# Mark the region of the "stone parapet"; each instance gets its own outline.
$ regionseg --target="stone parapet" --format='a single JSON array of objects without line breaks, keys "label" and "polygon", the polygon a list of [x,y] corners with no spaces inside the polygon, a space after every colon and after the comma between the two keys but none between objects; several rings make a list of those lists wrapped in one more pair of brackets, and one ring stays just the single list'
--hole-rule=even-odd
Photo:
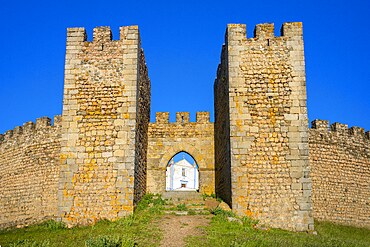
[{"label": "stone parapet", "polygon": [[51,119],[47,117],[43,117],[39,118],[36,119],[36,125],[34,122],[30,121],[23,124],[23,126],[16,126],[13,130],[9,130],[5,132],[6,133],[0,135],[0,145],[6,145],[6,142],[12,142],[12,146],[13,145],[17,142],[21,144],[21,143],[25,141],[25,138],[29,138],[31,134],[32,135],[36,135],[41,132],[46,132],[50,130],[51,132],[51,128],[59,128],[60,126],[60,121],[61,117],[62,116],[58,115],[54,117],[54,122],[53,126],[51,123]]},{"label": "stone parapet", "polygon": [[330,133],[335,134],[338,138],[341,134],[343,138],[347,138],[348,137],[353,136],[366,139],[370,139],[368,137],[369,131],[365,132],[365,129],[361,127],[353,126],[349,128],[347,124],[340,123],[336,122],[332,124],[329,127],[329,121],[325,120],[320,120],[316,119],[311,122],[311,130],[313,131],[317,131],[321,133],[326,133],[326,134]]},{"label": "stone parapet", "polygon": [[369,203],[370,193],[369,189],[370,183],[370,142],[368,132],[364,133],[364,129],[359,127],[354,127],[348,128],[348,124],[334,123],[329,126],[329,121],[323,120],[313,120],[312,127],[309,132],[309,140],[312,187],[313,215],[315,219],[334,222],[362,227],[370,227],[370,207]]},{"label": "stone parapet", "polygon": [[24,124],[6,132],[4,138],[0,138],[0,224],[0,228],[15,227],[21,227],[40,222],[47,219],[55,219],[57,215],[57,193],[59,172],[60,168],[59,164],[60,148],[61,127],[59,123],[60,116],[56,116],[52,126],[50,118],[45,117],[36,119],[36,124],[32,122],[28,122]]},{"label": "stone parapet", "polygon": [[[188,112],[176,112],[176,122],[170,124],[184,124],[191,123],[190,118],[190,113]],[[170,123],[170,119],[169,121],[170,116],[169,112],[156,112],[156,119],[155,124],[166,124]],[[210,112],[207,112],[203,111],[201,112],[196,112],[196,122],[194,123],[210,123]]]}]

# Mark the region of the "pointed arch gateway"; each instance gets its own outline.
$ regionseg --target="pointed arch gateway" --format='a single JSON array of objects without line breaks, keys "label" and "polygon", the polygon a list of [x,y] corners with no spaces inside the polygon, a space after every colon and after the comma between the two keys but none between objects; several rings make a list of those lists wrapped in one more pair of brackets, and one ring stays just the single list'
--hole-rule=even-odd
[{"label": "pointed arch gateway", "polygon": [[[201,193],[212,194],[215,190],[214,163],[214,134],[213,123],[209,122],[209,113],[202,112],[197,114],[197,122],[189,122],[189,114],[185,112],[176,113],[176,122],[169,122],[169,114],[165,112],[156,113],[156,123],[149,123],[148,138],[147,169],[147,192],[161,194],[171,189],[176,189],[176,187],[169,187],[168,176],[166,181],[166,172],[170,162],[175,155],[181,152],[185,152],[191,156],[195,161],[198,172],[197,183],[194,187]],[[184,116],[184,122],[180,116]],[[190,165],[194,165],[191,159]],[[174,159],[174,163],[179,160]]]},{"label": "pointed arch gateway", "polygon": [[[213,162],[212,158],[214,153],[206,152],[201,152],[197,146],[192,143],[176,142],[171,145],[167,145],[160,149],[160,153],[156,153],[159,155],[158,159],[152,159],[157,165],[158,169],[151,169],[148,171],[149,175],[149,184],[151,185],[148,190],[149,191],[155,193],[162,193],[166,191],[170,191],[169,186],[167,186],[168,181],[166,176],[167,168],[173,157],[183,152],[187,154],[195,161],[197,170],[197,182],[195,187],[198,192],[202,193],[206,193],[210,194],[214,192],[213,167]],[[182,159],[182,156],[179,156],[180,160]],[[192,161],[188,163],[193,164]],[[173,160],[176,162],[177,160]]]},{"label": "pointed arch gateway", "polygon": [[173,155],[169,161],[166,167],[166,191],[199,191],[199,169],[198,165],[192,155],[185,151],[181,151]]}]

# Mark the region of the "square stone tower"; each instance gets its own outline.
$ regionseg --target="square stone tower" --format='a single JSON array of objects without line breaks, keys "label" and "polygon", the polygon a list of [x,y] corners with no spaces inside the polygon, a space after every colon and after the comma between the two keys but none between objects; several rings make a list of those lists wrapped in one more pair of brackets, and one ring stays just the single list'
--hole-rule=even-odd
[{"label": "square stone tower", "polygon": [[254,38],[246,38],[246,26],[242,24],[229,24],[226,31],[225,44],[222,49],[221,62],[218,69],[214,87],[215,97],[215,155],[215,167],[216,193],[228,203],[237,214],[251,216],[271,226],[299,231],[313,230],[313,224],[311,198],[311,181],[309,177],[308,146],[308,124],[306,102],[306,92],[305,69],[302,32],[302,23],[285,23],[282,27],[280,37],[274,37],[274,24],[261,24],[256,26]]},{"label": "square stone tower", "polygon": [[112,34],[109,27],[99,27],[94,29],[92,42],[86,41],[86,33],[84,28],[68,28],[67,35],[64,93],[62,123],[61,154],[61,168],[58,195],[59,215],[63,221],[69,225],[88,224],[100,219],[113,219],[131,213],[139,200],[145,192],[146,184],[147,136],[150,113],[150,85],[143,51],[141,47],[138,26],[120,27],[120,40],[112,40]]}]

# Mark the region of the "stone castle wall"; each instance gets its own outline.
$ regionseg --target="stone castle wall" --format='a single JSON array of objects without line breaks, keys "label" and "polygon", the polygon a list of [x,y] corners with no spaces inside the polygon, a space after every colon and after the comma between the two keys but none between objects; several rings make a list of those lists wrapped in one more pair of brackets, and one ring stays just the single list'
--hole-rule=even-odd
[{"label": "stone castle wall", "polygon": [[149,125],[148,160],[148,166],[147,171],[148,175],[147,188],[148,192],[155,193],[161,193],[165,192],[166,184],[166,167],[171,158],[179,152],[184,151],[190,154],[198,164],[199,170],[199,189],[200,193],[205,193],[209,194],[214,193],[214,130],[213,123],[210,122],[210,117],[209,112],[197,112],[196,117],[196,122],[189,122],[189,112],[180,112],[176,113],[176,122],[172,123],[169,122],[169,112],[158,112],[156,115],[156,122]]},{"label": "stone castle wall", "polygon": [[86,31],[82,28],[69,28],[67,32],[67,49],[66,53],[61,154],[61,173],[59,191],[59,214],[63,221],[70,225],[92,223],[100,219],[112,219],[132,213],[136,203],[144,193],[140,191],[145,185],[145,173],[143,169],[145,165],[146,133],[150,103],[148,79],[144,56],[141,50],[139,32],[137,26],[120,27],[120,40],[112,40],[112,34],[109,27],[94,28],[93,42],[86,42]]},{"label": "stone castle wall", "polygon": [[63,117],[55,117],[53,127],[48,118],[37,119],[36,124],[29,122],[0,136],[0,228],[23,226],[51,218],[64,220],[69,226],[92,223],[101,219],[114,219],[132,213],[137,203],[145,192],[160,193],[165,191],[166,166],[172,157],[182,151],[189,153],[199,165],[200,193],[216,193],[228,203],[237,214],[251,216],[270,226],[300,231],[313,230],[313,218],[358,226],[370,227],[370,131],[335,123],[329,127],[327,121],[315,120],[309,130],[307,118],[302,28],[301,23],[284,23],[281,37],[275,37],[273,24],[257,25],[254,38],[247,38],[245,25],[235,24],[228,25],[214,87],[215,123],[211,123],[209,112],[197,112],[196,122],[189,122],[189,112],[178,112],[174,123],[169,123],[169,112],[156,113],[156,123],[149,123],[150,109],[150,82],[137,26],[120,27],[120,40],[113,40],[109,27],[95,27],[93,41],[88,42],[84,28],[68,28],[63,107]]},{"label": "stone castle wall", "polygon": [[36,124],[29,122],[12,130],[7,131],[4,136],[0,134],[0,228],[24,226],[42,221],[46,219],[56,218],[57,214],[57,195],[59,171],[60,139],[61,128],[60,123],[60,116],[54,117],[54,126],[50,125],[50,119],[46,117],[37,119]]},{"label": "stone castle wall", "polygon": [[148,76],[148,72],[147,67],[145,62],[145,58],[143,50],[141,49],[139,54],[138,71],[139,78],[138,81],[138,88],[137,109],[136,122],[135,153],[135,171],[134,178],[135,176],[134,187],[134,205],[137,205],[141,198],[146,193],[147,179],[147,161],[148,139],[148,127],[150,119],[150,100],[151,96],[150,91],[150,80]]},{"label": "stone castle wall", "polygon": [[[236,214],[252,216],[271,226],[300,231],[313,230],[313,222],[311,204],[311,181],[309,177],[308,148],[308,126],[306,104],[305,72],[303,46],[302,29],[301,23],[285,23],[282,28],[282,37],[274,37],[274,24],[261,24],[256,26],[254,38],[246,38],[246,26],[238,24],[229,24],[226,32],[225,47],[226,56],[221,56],[226,60],[221,62],[219,70],[227,70],[223,73],[217,73],[223,77],[217,79],[215,84],[217,95],[227,94],[229,105],[215,103],[216,120],[215,125],[216,130],[224,129],[226,138],[229,124],[229,136],[226,140],[230,145],[222,143],[220,147],[229,150],[215,150],[216,154],[230,155],[230,162],[228,157],[219,158],[221,162],[216,164],[216,171],[230,169],[231,178],[231,205]],[[220,122],[216,114],[226,114],[222,111],[229,111],[229,116],[220,116]],[[224,74],[229,78],[224,81]],[[227,92],[221,92],[220,87]]]},{"label": "stone castle wall", "polygon": [[364,129],[357,127],[348,128],[346,124],[334,123],[329,127],[328,121],[322,120],[314,120],[310,130],[309,145],[312,185],[312,191],[313,211],[315,219],[328,221],[370,228],[370,131],[364,133]]},{"label": "stone castle wall", "polygon": [[218,197],[222,198],[227,204],[232,205],[231,178],[231,164],[230,141],[230,124],[229,88],[228,63],[228,52],[227,47],[223,45],[221,53],[221,62],[218,67],[217,74],[214,84],[214,106],[215,112],[214,135],[216,155],[215,156],[215,189]]}]

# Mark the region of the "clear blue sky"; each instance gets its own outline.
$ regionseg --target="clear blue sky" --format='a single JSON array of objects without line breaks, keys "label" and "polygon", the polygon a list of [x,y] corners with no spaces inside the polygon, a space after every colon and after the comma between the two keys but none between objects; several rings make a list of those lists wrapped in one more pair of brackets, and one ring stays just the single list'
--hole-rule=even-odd
[{"label": "clear blue sky", "polygon": [[368,46],[370,38],[370,1],[365,0],[309,1],[198,1],[75,1],[18,1],[0,0],[0,19],[1,23],[0,40],[0,133],[42,116],[51,116],[62,113],[63,76],[66,34],[66,27],[85,27],[90,40],[92,35],[92,29],[97,26],[111,26],[115,40],[118,39],[118,26],[139,25],[152,85],[152,98],[151,113],[153,121],[156,111],[169,111],[174,121],[176,111],[189,111],[194,121],[196,111],[210,111],[213,120],[213,85],[227,23],[246,23],[248,36],[252,38],[254,26],[259,23],[274,22],[277,35],[283,22],[302,21],[304,26],[309,120],[320,118],[362,127],[370,131],[370,50]]}]

